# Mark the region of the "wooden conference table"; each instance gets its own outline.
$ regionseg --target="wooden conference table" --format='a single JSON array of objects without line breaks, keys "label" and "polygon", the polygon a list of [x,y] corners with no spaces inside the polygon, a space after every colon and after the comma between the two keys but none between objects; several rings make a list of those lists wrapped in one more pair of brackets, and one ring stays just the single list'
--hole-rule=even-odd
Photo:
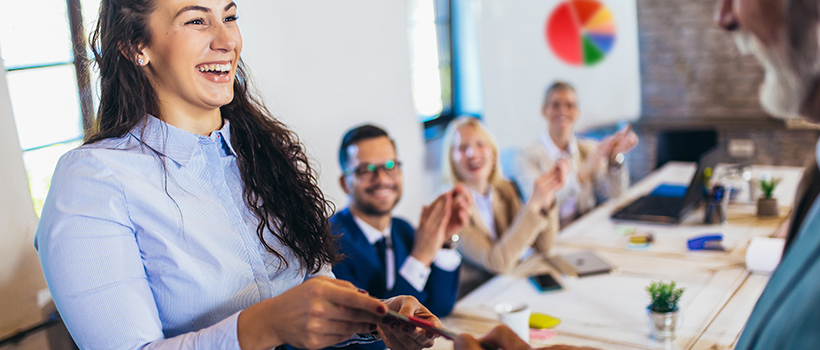
[{"label": "wooden conference table", "polygon": [[[687,184],[695,171],[695,165],[691,163],[670,162],[633,186],[625,196],[606,203],[565,228],[561,233],[552,254],[568,253],[581,250],[593,250],[616,268],[612,273],[578,278],[563,277],[563,290],[540,293],[527,280],[526,276],[550,271],[552,267],[539,255],[526,260],[510,275],[496,276],[460,300],[451,315],[441,320],[446,328],[479,336],[485,334],[499,323],[492,307],[501,302],[527,302],[533,312],[541,312],[560,318],[563,322],[551,330],[558,334],[547,340],[531,339],[533,347],[561,344],[597,347],[603,349],[729,349],[733,347],[755,303],[768,280],[768,276],[748,273],[745,267],[745,248],[752,237],[772,235],[788,217],[795,190],[802,173],[802,168],[792,167],[754,166],[750,169],[754,179],[765,173],[784,179],[774,192],[781,206],[779,217],[757,218],[755,203],[730,203],[728,207],[728,224],[703,225],[703,209],[699,208],[690,213],[680,225],[666,226],[627,222],[616,223],[609,219],[615,209],[650,191],[661,183]],[[685,289],[680,305],[681,314],[675,341],[661,342],[650,339],[646,308],[650,301],[644,286],[656,280],[674,281]],[[688,238],[709,233],[723,233],[725,251],[689,251],[687,245]],[[622,232],[634,229],[638,232],[653,232],[655,240],[646,251],[628,250],[628,237]],[[452,342],[438,339],[434,348],[452,349]]]}]

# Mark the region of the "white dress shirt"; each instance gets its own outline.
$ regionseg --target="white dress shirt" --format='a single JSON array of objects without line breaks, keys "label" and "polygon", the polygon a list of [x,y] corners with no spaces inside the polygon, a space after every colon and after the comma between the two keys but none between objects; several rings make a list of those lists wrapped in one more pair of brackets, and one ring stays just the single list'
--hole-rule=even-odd
[{"label": "white dress shirt", "polygon": [[578,148],[577,140],[574,135],[570,137],[568,149],[562,150],[556,145],[549,134],[545,130],[539,137],[539,141],[544,147],[549,155],[553,159],[567,159],[569,171],[565,185],[555,193],[556,202],[559,207],[559,216],[562,223],[571,221],[579,214],[577,208],[577,197],[581,190],[581,186],[578,177],[578,170],[580,166],[580,154]]},{"label": "white dress shirt", "polygon": [[496,229],[492,203],[493,192],[492,187],[488,186],[488,190],[486,195],[483,195],[471,188],[470,189],[476,206],[483,223],[487,227],[489,235],[492,241],[496,241],[498,238],[498,234]]},{"label": "white dress shirt", "polygon": [[[379,230],[358,217],[355,213],[351,213],[356,223],[364,234],[370,244],[373,245],[382,239],[386,240],[385,264],[387,287],[388,291],[392,289],[395,283],[396,273],[396,263],[394,254],[392,248],[392,240],[391,231],[392,227],[389,223],[383,232]],[[418,291],[422,291],[424,288],[430,275],[431,269],[423,263],[410,254],[399,269],[399,274]],[[434,264],[441,269],[449,272],[454,271],[460,266],[461,260],[461,256],[456,250],[450,249],[439,249],[434,259]]]}]

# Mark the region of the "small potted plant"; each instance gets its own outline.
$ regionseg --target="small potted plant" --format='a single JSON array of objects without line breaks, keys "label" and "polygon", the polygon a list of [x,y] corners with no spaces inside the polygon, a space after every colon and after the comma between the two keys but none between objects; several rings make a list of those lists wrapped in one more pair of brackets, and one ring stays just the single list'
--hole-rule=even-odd
[{"label": "small potted plant", "polygon": [[678,314],[678,303],[684,290],[683,288],[677,288],[674,281],[667,283],[660,281],[650,283],[645,289],[650,294],[651,302],[647,309],[650,325],[652,338],[661,341],[669,340],[674,338]]},{"label": "small potted plant", "polygon": [[757,216],[778,216],[778,206],[777,199],[772,196],[775,189],[781,180],[778,178],[765,178],[760,180],[760,188],[762,192],[762,196],[758,198],[757,209]]}]

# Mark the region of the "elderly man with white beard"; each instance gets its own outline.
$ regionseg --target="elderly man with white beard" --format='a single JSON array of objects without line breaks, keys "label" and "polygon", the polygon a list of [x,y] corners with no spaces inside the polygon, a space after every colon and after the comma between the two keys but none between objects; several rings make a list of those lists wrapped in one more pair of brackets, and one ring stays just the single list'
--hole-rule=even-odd
[{"label": "elderly man with white beard", "polygon": [[[765,68],[766,74],[760,93],[762,105],[772,114],[782,118],[804,118],[817,124],[820,120],[820,0],[722,0],[717,19],[719,26],[734,34],[741,51],[753,53]],[[738,342],[736,349],[813,349],[820,347],[820,232],[820,205],[817,201],[817,195],[820,190],[820,172],[816,162],[820,157],[820,147],[816,147],[815,161],[807,169],[799,187],[784,255],[779,267],[774,273],[757,303]]]}]

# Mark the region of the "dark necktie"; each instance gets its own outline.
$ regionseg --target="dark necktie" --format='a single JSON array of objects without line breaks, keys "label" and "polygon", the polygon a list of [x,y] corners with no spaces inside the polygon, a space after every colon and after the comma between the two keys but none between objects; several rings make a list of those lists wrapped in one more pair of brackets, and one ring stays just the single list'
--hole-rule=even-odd
[{"label": "dark necktie", "polygon": [[386,236],[375,243],[377,254],[385,269],[385,274],[386,290],[392,290],[395,283],[395,273],[396,275],[394,252],[393,253],[392,242],[389,236]]},{"label": "dark necktie", "polygon": [[800,227],[806,215],[820,192],[820,170],[815,159],[809,164],[804,172],[796,193],[797,197],[793,209],[790,221],[790,225],[784,248],[784,255],[798,234]]}]

